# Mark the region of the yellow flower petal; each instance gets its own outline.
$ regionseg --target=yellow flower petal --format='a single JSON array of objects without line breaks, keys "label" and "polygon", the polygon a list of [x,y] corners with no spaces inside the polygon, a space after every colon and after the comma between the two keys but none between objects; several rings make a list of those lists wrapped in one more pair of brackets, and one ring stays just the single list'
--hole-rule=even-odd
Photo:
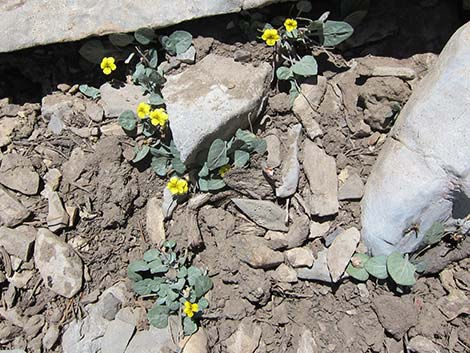
[{"label": "yellow flower petal", "polygon": [[107,75],[111,74],[112,70],[108,67],[106,67],[103,69],[103,73]]},{"label": "yellow flower petal", "polygon": [[196,303],[192,304],[191,305],[191,310],[194,312],[198,312],[199,310],[198,304]]},{"label": "yellow flower petal", "polygon": [[277,30],[275,29],[265,29],[261,38],[265,41],[268,46],[274,46],[276,43],[280,38],[280,37]]},{"label": "yellow flower petal", "polygon": [[142,102],[138,104],[137,110],[137,114],[139,118],[144,119],[150,112],[150,105],[146,103]]},{"label": "yellow flower petal", "polygon": [[295,19],[291,19],[289,18],[285,20],[284,25],[287,31],[290,32],[297,28],[297,21]]}]

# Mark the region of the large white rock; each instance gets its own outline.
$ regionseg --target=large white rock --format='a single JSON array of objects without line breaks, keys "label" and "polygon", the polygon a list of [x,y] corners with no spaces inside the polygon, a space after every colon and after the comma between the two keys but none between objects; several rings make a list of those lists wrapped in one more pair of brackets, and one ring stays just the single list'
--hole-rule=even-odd
[{"label": "large white rock", "polygon": [[198,155],[204,155],[213,140],[217,138],[225,139],[231,137],[238,128],[248,127],[250,123],[255,121],[268,91],[273,69],[266,63],[261,64],[257,67],[236,62],[231,58],[210,54],[195,65],[188,68],[182,73],[169,77],[162,91],[165,100],[174,142],[180,152],[182,161],[187,164],[193,163]]},{"label": "large white rock", "polygon": [[[401,113],[389,139],[381,152],[367,183],[362,203],[362,235],[367,246],[374,255],[387,254],[396,251],[407,253],[415,251],[422,243],[425,231],[435,222],[464,217],[470,212],[470,117],[468,109],[470,105],[470,81],[464,78],[470,73],[470,24],[466,24],[454,34],[442,52],[435,66],[414,91]],[[420,228],[416,235],[413,231],[405,236],[405,230],[415,224]]]},{"label": "large white rock", "polygon": [[101,1],[89,0],[72,1],[68,0],[8,0],[0,2],[0,52],[5,52],[52,43],[78,40],[93,35],[101,35],[119,32],[131,32],[143,27],[152,27],[159,28],[173,25],[188,20],[209,16],[236,12],[265,5],[283,0],[147,0],[105,0]]}]

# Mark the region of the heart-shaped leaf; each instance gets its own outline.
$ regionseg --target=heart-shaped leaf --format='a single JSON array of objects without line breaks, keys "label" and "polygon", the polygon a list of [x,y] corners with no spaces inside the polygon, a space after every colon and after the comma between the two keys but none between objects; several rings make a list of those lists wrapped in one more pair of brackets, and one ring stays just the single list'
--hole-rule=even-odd
[{"label": "heart-shaped leaf", "polygon": [[367,272],[371,275],[379,279],[385,279],[388,277],[387,266],[387,256],[383,255],[379,255],[381,256],[376,256],[371,258],[366,262],[364,266]]},{"label": "heart-shaped leaf", "polygon": [[210,147],[207,158],[207,165],[210,171],[221,167],[229,163],[229,159],[226,154],[227,150],[226,149],[226,144],[223,140],[217,139],[213,141]]},{"label": "heart-shaped leaf", "polygon": [[291,69],[284,66],[280,66],[276,71],[276,75],[279,80],[288,80],[294,77]]},{"label": "heart-shaped leaf", "polygon": [[122,33],[117,33],[113,34],[110,34],[109,37],[110,42],[114,45],[118,47],[125,47],[130,44],[134,41],[134,37],[128,34]]},{"label": "heart-shaped leaf", "polygon": [[143,145],[141,149],[137,151],[136,157],[132,160],[133,163],[137,163],[141,161],[146,158],[150,151],[150,147],[147,145]]},{"label": "heart-shaped leaf", "polygon": [[137,125],[137,118],[134,112],[129,110],[125,111],[119,116],[118,121],[119,125],[127,132],[131,132],[135,130]]},{"label": "heart-shaped leaf", "polygon": [[198,276],[200,277],[196,277],[195,281],[194,286],[195,293],[197,298],[201,298],[202,297],[212,288],[213,284],[211,279],[207,276]]},{"label": "heart-shaped leaf", "polygon": [[354,30],[352,26],[348,23],[340,21],[326,21],[323,26],[323,36],[324,40],[323,45],[329,47],[333,47],[339,44],[349,38],[353,34]]},{"label": "heart-shaped leaf", "polygon": [[148,317],[149,323],[153,326],[157,328],[166,328],[168,325],[169,310],[166,306],[160,305],[155,305],[149,310],[148,315]]},{"label": "heart-shaped leaf", "polygon": [[318,66],[316,60],[313,56],[309,55],[307,55],[303,57],[292,66],[292,71],[297,75],[305,77],[314,76],[317,74],[318,70]]},{"label": "heart-shaped leaf", "polygon": [[134,34],[135,39],[141,44],[144,45],[148,45],[155,37],[155,32],[153,29],[149,28],[139,28]]},{"label": "heart-shaped leaf", "polygon": [[240,168],[244,167],[246,165],[250,158],[250,154],[248,152],[241,150],[236,150],[234,154],[234,166]]},{"label": "heart-shaped leaf", "polygon": [[424,238],[423,240],[426,245],[433,245],[440,242],[443,237],[445,234],[445,228],[443,224],[439,222],[435,222],[425,233]]},{"label": "heart-shaped leaf", "polygon": [[387,261],[387,270],[394,282],[399,285],[404,286],[411,286],[416,283],[415,274],[415,266],[409,262],[408,258],[397,252],[394,252],[388,256]]},{"label": "heart-shaped leaf", "polygon": [[351,260],[351,261],[347,268],[346,267],[346,272],[352,277],[360,281],[366,281],[369,277],[369,273],[364,269],[365,262],[366,264],[370,257],[364,254],[355,254]]}]

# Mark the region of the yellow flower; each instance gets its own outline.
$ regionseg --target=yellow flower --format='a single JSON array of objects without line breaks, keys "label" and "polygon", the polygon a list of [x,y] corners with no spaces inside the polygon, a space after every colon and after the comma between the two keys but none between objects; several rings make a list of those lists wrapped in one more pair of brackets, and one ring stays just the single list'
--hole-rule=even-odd
[{"label": "yellow flower", "polygon": [[160,109],[156,109],[151,112],[150,113],[150,118],[151,124],[155,126],[159,125],[162,127],[164,127],[169,118],[164,108],[158,108]]},{"label": "yellow flower", "polygon": [[276,43],[280,38],[280,37],[277,30],[275,29],[265,29],[261,38],[265,41],[268,46],[274,46]]},{"label": "yellow flower", "polygon": [[169,183],[168,181],[167,187],[172,194],[175,195],[183,195],[187,193],[188,191],[188,184],[186,180],[185,179],[181,179],[177,177],[171,177]]},{"label": "yellow flower", "polygon": [[221,177],[224,177],[225,173],[231,169],[231,166],[228,164],[225,165],[219,168],[219,172],[218,172]]},{"label": "yellow flower", "polygon": [[196,303],[191,303],[188,301],[187,300],[184,304],[184,307],[183,312],[190,318],[194,316],[194,313],[197,313],[199,310],[198,304]]},{"label": "yellow flower", "polygon": [[142,102],[138,105],[137,109],[137,113],[138,117],[142,119],[146,118],[147,115],[149,115],[150,111],[151,108],[149,104]]},{"label": "yellow flower", "polygon": [[111,74],[112,71],[116,70],[115,59],[112,57],[104,57],[101,62],[100,66],[103,71],[103,73],[107,75]]},{"label": "yellow flower", "polygon": [[293,30],[297,28],[297,21],[295,19],[291,19],[289,18],[285,20],[284,25],[286,29],[288,32],[292,32]]}]

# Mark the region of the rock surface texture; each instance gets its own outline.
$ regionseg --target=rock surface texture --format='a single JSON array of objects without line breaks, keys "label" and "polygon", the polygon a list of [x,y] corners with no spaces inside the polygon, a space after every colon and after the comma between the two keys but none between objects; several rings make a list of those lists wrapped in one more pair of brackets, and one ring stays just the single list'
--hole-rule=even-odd
[{"label": "rock surface texture", "polygon": [[[434,222],[463,218],[470,212],[470,143],[470,133],[468,109],[470,105],[470,82],[461,78],[470,73],[470,24],[466,24],[455,33],[442,52],[438,61],[431,71],[414,91],[401,113],[392,131],[391,137],[382,150],[367,183],[362,203],[362,236],[369,249],[374,255],[389,254],[394,251],[413,252],[422,245],[424,234]],[[414,223],[419,227],[418,233],[411,232],[407,236],[404,231]]]},{"label": "rock surface texture", "polygon": [[211,54],[190,68],[179,74],[169,77],[162,92],[165,99],[170,120],[170,126],[176,146],[180,152],[182,161],[186,164],[194,162],[198,154],[204,154],[214,139],[218,138],[224,139],[233,135],[238,128],[248,127],[251,122],[255,121],[268,90],[273,68],[266,62],[257,67],[236,63],[233,59]]},{"label": "rock surface texture", "polygon": [[0,2],[0,15],[2,19],[0,26],[0,52],[7,52],[30,47],[58,42],[74,41],[93,35],[103,35],[111,33],[131,32],[143,27],[161,28],[189,20],[203,17],[236,12],[273,3],[280,0],[175,0],[171,1],[163,0],[142,0],[134,1],[128,0],[106,1],[97,2],[92,0],[85,0],[74,2],[66,0],[57,0],[53,2],[45,0],[8,0]]}]

